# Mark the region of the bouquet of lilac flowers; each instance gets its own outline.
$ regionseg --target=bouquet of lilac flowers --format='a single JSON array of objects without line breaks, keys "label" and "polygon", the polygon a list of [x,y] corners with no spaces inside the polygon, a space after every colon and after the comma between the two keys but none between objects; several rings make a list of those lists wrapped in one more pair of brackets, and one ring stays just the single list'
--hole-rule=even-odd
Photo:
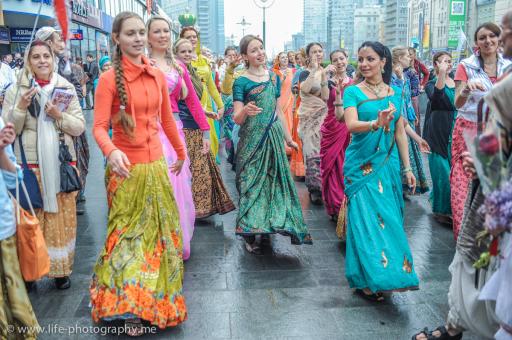
[{"label": "bouquet of lilac flowers", "polygon": [[466,133],[464,135],[468,149],[473,159],[475,168],[486,199],[478,212],[486,217],[484,222],[486,230],[480,233],[477,238],[477,242],[487,239],[491,239],[489,251],[482,253],[480,257],[472,266],[479,269],[488,267],[492,256],[498,256],[498,243],[499,235],[504,232],[512,231],[512,197],[511,162],[507,162],[503,154],[499,130],[495,128],[478,135]]},{"label": "bouquet of lilac flowers", "polygon": [[488,231],[495,236],[505,231],[512,231],[512,179],[510,179],[500,187],[486,196],[484,203],[479,209],[479,213],[485,215],[485,224]]}]

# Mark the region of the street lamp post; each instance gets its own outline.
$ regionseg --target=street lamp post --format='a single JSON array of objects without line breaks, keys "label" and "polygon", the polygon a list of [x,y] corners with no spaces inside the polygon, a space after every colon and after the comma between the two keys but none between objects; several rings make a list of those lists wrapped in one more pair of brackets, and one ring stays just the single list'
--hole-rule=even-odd
[{"label": "street lamp post", "polygon": [[237,23],[237,25],[241,25],[242,27],[242,37],[245,36],[245,28],[246,26],[250,26],[252,24],[248,22],[247,22],[245,18],[246,17],[243,17],[241,22]]},{"label": "street lamp post", "polygon": [[258,7],[262,8],[263,12],[263,37],[264,47],[266,44],[266,9],[272,6],[275,0],[254,0],[254,2]]}]

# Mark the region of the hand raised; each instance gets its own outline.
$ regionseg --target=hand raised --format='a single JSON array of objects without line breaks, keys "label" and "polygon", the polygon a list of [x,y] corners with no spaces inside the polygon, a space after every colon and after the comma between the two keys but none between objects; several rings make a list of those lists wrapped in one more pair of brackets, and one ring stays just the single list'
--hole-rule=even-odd
[{"label": "hand raised", "polygon": [[32,99],[37,92],[37,88],[33,87],[22,95],[20,98],[20,100],[17,105],[18,109],[22,110],[26,110],[30,105],[32,101]]},{"label": "hand raised", "polygon": [[262,109],[255,105],[256,104],[252,101],[250,102],[244,106],[244,112],[249,116],[254,116],[260,113],[261,113]]},{"label": "hand raised", "polygon": [[0,129],[0,150],[3,150],[6,146],[11,145],[14,141],[16,137],[14,126],[12,123],[7,123],[1,131]]}]

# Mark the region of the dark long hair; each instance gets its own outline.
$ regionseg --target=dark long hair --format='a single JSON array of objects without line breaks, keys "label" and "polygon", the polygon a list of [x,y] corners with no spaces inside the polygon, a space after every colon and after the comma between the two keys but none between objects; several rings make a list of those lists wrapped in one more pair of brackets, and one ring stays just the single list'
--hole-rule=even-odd
[{"label": "dark long hair", "polygon": [[344,49],[336,49],[332,51],[329,56],[330,61],[332,62],[332,61],[334,54],[338,53],[342,53],[345,57],[346,58],[348,59],[348,54],[346,50]]},{"label": "dark long hair", "polygon": [[391,52],[388,47],[379,42],[375,41],[366,41],[359,47],[358,52],[362,49],[368,47],[374,50],[379,56],[381,60],[385,59],[386,61],[384,68],[384,72],[382,76],[385,83],[389,85],[391,80],[392,74],[392,57]]},{"label": "dark long hair", "polygon": [[[486,22],[478,26],[474,34],[474,40],[475,44],[477,44],[478,38],[478,34],[482,29],[486,29],[490,31],[496,35],[498,38],[501,34],[501,28],[497,25],[494,23],[490,22]],[[483,58],[480,53],[479,55],[478,53],[478,59],[481,69],[484,70],[484,62]]]}]

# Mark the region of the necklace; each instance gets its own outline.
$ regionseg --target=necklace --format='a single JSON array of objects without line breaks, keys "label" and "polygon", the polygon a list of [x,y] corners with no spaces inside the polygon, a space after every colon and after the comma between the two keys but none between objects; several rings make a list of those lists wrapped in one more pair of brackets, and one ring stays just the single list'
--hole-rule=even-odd
[{"label": "necklace", "polygon": [[257,74],[252,72],[248,69],[247,68],[247,73],[248,73],[254,76],[259,78],[263,77],[267,75],[265,71],[264,72],[263,74]]},{"label": "necklace", "polygon": [[383,83],[382,81],[377,84],[372,84],[368,83],[366,80],[362,82],[363,86],[365,87],[372,93],[377,97],[380,98],[380,94],[383,88]]}]

